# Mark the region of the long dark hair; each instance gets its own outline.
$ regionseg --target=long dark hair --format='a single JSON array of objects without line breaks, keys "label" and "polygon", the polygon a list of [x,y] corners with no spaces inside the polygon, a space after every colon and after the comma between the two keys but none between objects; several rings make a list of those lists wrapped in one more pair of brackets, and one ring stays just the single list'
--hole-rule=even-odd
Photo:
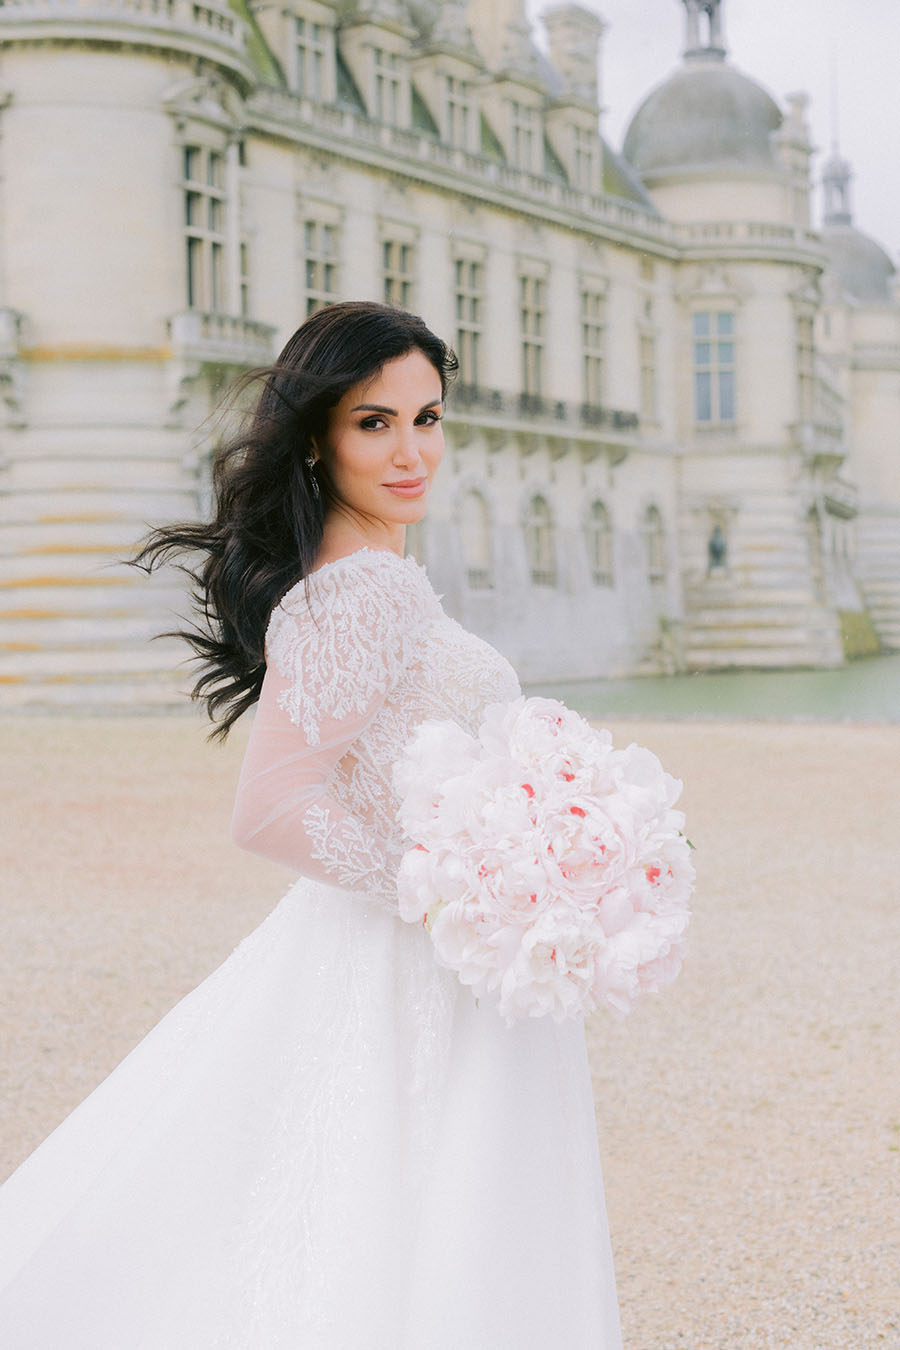
[{"label": "long dark hair", "polygon": [[[184,522],[153,529],[132,561],[148,572],[161,563],[173,561],[190,577],[194,625],[166,634],[186,639],[201,670],[191,692],[194,700],[203,700],[215,727],[211,735],[224,739],[234,722],[258,699],[265,671],[264,636],[271,610],[288,589],[311,570],[321,547],[325,514],[335,498],[328,469],[327,434],[329,412],[351,387],[375,376],[386,363],[418,349],[433,363],[445,394],[458,364],[452,352],[415,314],[371,302],[344,302],[317,311],[293,334],[274,365],[246,376],[239,386],[241,392],[261,382],[260,396],[243,429],[220,446],[214,455],[212,473],[214,508],[210,522]],[[313,468],[309,462],[314,443],[322,452]]]}]

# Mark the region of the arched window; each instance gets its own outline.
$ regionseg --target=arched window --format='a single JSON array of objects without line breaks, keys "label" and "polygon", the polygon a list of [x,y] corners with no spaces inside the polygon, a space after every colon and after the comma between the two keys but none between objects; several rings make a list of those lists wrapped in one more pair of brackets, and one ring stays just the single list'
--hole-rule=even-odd
[{"label": "arched window", "polygon": [[609,513],[604,503],[598,499],[591,504],[585,527],[587,549],[592,580],[595,585],[610,586],[614,585],[613,536]]},{"label": "arched window", "polygon": [[468,585],[473,589],[490,589],[493,584],[493,553],[490,509],[486,500],[478,490],[469,490],[463,498],[461,505],[461,535],[463,558]]},{"label": "arched window", "polygon": [[657,583],[665,581],[666,569],[665,533],[661,513],[655,505],[649,505],[645,511],[643,525],[646,549],[648,575],[650,582]]},{"label": "arched window", "polygon": [[532,584],[537,585],[555,587],[557,582],[555,535],[551,509],[546,499],[539,494],[530,499],[524,522],[525,540]]}]

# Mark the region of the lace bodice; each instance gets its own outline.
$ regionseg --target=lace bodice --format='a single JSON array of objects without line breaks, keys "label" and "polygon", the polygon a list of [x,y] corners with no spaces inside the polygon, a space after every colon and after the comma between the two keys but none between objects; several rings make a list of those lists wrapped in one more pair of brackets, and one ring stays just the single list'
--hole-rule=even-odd
[{"label": "lace bodice", "polygon": [[416,726],[428,717],[450,718],[474,732],[488,703],[515,698],[520,687],[511,666],[500,654],[445,613],[422,568],[412,559],[365,547],[310,574],[308,599],[303,580],[292,588],[273,611],[266,636],[267,671],[241,775],[232,830],[236,842],[302,874],[363,891],[394,907],[396,868],[406,845],[397,823],[397,805],[392,786],[392,767]]}]

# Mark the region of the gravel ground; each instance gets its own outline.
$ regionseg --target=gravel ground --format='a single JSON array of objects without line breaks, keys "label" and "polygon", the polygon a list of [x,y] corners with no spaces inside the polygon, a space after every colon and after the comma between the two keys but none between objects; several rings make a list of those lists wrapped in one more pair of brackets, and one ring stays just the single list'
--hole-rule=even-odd
[{"label": "gravel ground", "polygon": [[[620,1023],[599,1015],[588,1026],[626,1350],[859,1350],[900,1345],[900,836],[897,807],[900,727],[619,722],[611,725],[617,742],[648,743],[686,784],[684,799],[699,874],[690,958],[677,984]],[[227,827],[244,734],[224,749],[207,747],[199,721],[186,717],[93,720],[61,717],[0,720],[4,796],[3,895],[0,901],[0,1075],[3,1085],[0,1174],[5,1175],[122,1057],[177,999],[200,981],[271,908],[290,882],[287,874],[239,852],[228,842]]]}]

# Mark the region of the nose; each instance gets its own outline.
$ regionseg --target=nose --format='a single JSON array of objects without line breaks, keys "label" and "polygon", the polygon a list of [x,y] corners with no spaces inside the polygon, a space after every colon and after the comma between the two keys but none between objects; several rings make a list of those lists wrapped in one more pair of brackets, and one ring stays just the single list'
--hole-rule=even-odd
[{"label": "nose", "polygon": [[396,467],[411,468],[420,463],[421,456],[416,427],[411,425],[398,428],[397,436],[394,447],[393,462]]}]

